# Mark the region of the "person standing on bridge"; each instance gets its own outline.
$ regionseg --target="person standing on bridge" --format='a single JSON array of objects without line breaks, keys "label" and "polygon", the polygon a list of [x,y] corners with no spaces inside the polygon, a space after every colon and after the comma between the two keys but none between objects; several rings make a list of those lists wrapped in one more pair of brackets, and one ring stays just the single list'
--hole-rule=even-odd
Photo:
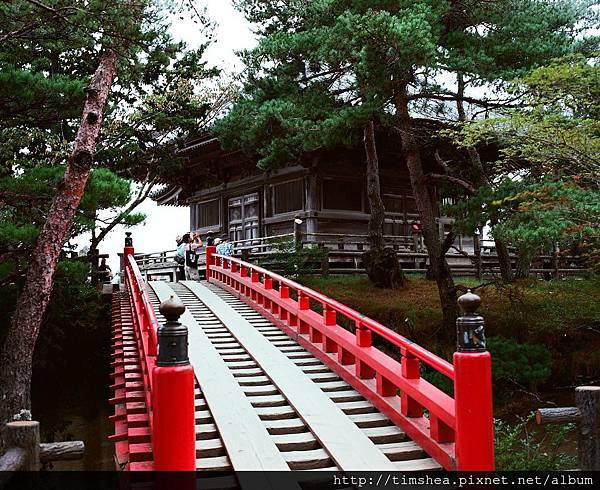
[{"label": "person standing on bridge", "polygon": [[177,271],[178,280],[185,280],[185,255],[183,239],[179,234],[176,238],[176,254],[174,258],[175,262],[178,264]]},{"label": "person standing on bridge", "polygon": [[202,242],[199,236],[192,232],[185,234],[182,239],[183,245],[183,249],[185,256],[185,276],[187,280],[199,280],[198,263],[198,258],[196,254],[196,249],[203,246]]}]

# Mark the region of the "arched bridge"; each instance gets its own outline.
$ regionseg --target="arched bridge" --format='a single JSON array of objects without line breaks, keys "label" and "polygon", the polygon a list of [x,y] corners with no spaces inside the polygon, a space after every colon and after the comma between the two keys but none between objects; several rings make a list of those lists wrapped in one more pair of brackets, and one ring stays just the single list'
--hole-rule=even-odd
[{"label": "arched bridge", "polygon": [[[125,250],[125,280],[120,291],[113,294],[113,397],[115,434],[109,438],[115,443],[116,463],[124,470],[285,470],[308,469],[401,471],[442,469],[487,470],[494,469],[490,358],[483,339],[483,319],[475,313],[479,299],[470,293],[460,298],[466,315],[458,319],[459,343],[452,364],[362,314],[326,296],[262,268],[234,258],[216,255],[213,247],[207,247],[206,281],[143,282],[130,241]],[[453,382],[453,397],[422,378],[423,372],[437,372]],[[398,361],[372,343],[377,336],[400,351]]]}]

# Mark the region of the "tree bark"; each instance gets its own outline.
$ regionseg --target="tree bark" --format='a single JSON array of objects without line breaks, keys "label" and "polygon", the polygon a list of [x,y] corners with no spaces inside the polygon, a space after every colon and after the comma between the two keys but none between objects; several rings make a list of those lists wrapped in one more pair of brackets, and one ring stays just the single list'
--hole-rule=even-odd
[{"label": "tree bark", "polygon": [[384,204],[380,192],[379,166],[375,140],[374,125],[372,120],[364,127],[364,143],[366,155],[366,170],[367,194],[370,210],[370,218],[368,224],[368,238],[371,249],[376,250],[380,250],[384,248],[383,233],[385,214]]},{"label": "tree bark", "polygon": [[22,409],[31,409],[31,381],[33,353],[41,324],[51,295],[55,270],[63,246],[67,238],[88,179],[101,127],[107,98],[115,76],[117,54],[109,49],[102,57],[88,87],[81,122],[72,152],[67,162],[65,173],[54,197],[44,226],[40,233],[30,261],[24,286],[19,296],[13,317],[0,353],[0,425]]},{"label": "tree bark", "polygon": [[373,120],[364,127],[364,143],[367,163],[366,168],[367,194],[370,210],[370,216],[368,224],[368,238],[370,250],[363,254],[363,263],[370,279],[376,286],[395,289],[403,285],[404,277],[395,250],[385,248],[383,237],[383,231],[385,216],[385,210],[380,190],[379,168]]},{"label": "tree bark", "polygon": [[[509,283],[513,281],[514,277],[512,269],[512,263],[509,251],[507,246],[505,242],[497,238],[494,238],[495,246],[496,251],[499,264],[500,271],[501,277],[504,282]],[[493,225],[495,220],[492,220],[492,227]]]},{"label": "tree bark", "polygon": [[400,132],[403,153],[405,157],[410,177],[411,185],[415,201],[420,217],[422,232],[430,263],[430,272],[437,284],[443,315],[443,325],[446,332],[454,332],[456,319],[458,312],[456,288],[445,255],[449,247],[447,243],[442,244],[438,235],[438,229],[436,221],[436,197],[427,185],[421,158],[419,145],[414,133],[414,129],[409,112],[406,86],[402,86],[394,99],[398,128]]},{"label": "tree bark", "polygon": [[515,279],[524,279],[529,277],[532,259],[531,254],[526,252],[521,252],[517,260],[516,266],[516,270],[514,276]]}]

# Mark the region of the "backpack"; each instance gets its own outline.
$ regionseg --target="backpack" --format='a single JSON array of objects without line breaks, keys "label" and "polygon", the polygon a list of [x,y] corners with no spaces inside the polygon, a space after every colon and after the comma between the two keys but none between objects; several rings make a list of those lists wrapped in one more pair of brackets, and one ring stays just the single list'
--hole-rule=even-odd
[{"label": "backpack", "polygon": [[185,263],[187,267],[196,268],[197,268],[198,264],[198,257],[195,252],[196,251],[187,250],[186,252]]}]

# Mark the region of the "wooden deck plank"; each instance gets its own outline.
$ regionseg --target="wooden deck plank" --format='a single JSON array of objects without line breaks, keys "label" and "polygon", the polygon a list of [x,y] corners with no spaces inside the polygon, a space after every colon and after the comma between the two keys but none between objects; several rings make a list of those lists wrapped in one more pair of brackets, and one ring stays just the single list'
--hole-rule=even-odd
[{"label": "wooden deck plank", "polygon": [[367,428],[363,429],[363,431],[373,442],[377,444],[384,443],[390,443],[406,441],[407,437],[405,433],[395,425],[390,425],[390,426]]},{"label": "wooden deck plank", "polygon": [[328,467],[332,467],[332,462],[328,453],[322,449],[313,449],[315,450],[299,451],[291,451],[284,453],[287,462],[293,470],[307,470]]},{"label": "wooden deck plank", "polygon": [[392,461],[398,461],[411,460],[428,457],[424,451],[418,444],[413,441],[405,441],[405,442],[382,444],[378,446]]},{"label": "wooden deck plank", "polygon": [[[214,419],[232,465],[235,470],[289,470],[289,467],[238,383],[221,357],[189,311],[186,310],[179,320],[188,327],[189,357],[202,392]],[[163,301],[176,294],[166,282],[149,282],[159,300]],[[216,458],[214,462],[203,462],[199,469],[207,469],[206,465],[218,466],[224,464]]]},{"label": "wooden deck plank", "polygon": [[397,471],[420,471],[441,470],[442,468],[440,464],[431,458],[425,458],[423,459],[417,459],[413,460],[401,461],[394,462],[394,467],[395,465]]},{"label": "wooden deck plank", "polygon": [[[296,350],[296,346],[277,348],[227,303],[203,284],[191,281],[183,281],[182,284],[192,292],[226,325],[241,344],[269,376],[272,381],[307,424],[325,449],[329,452],[334,462],[343,470],[396,470],[395,466],[336,404],[311,379],[332,379],[325,375],[305,375],[282,351]],[[269,421],[279,423],[296,419]],[[298,350],[305,351],[299,346]]]},{"label": "wooden deck plank", "polygon": [[304,433],[280,434],[272,435],[273,438],[278,448],[283,451],[295,451],[315,449],[319,449],[319,443],[311,432],[302,432]]}]

